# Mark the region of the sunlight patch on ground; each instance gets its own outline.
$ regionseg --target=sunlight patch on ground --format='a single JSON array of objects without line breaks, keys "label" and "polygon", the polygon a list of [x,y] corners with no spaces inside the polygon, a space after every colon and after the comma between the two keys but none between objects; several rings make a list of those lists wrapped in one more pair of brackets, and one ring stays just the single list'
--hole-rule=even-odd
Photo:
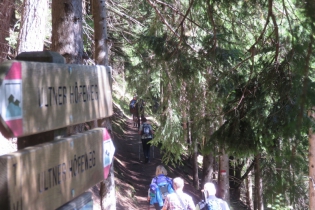
[{"label": "sunlight patch on ground", "polygon": [[114,159],[121,165],[125,167],[127,166],[124,164],[124,163],[114,156]]}]

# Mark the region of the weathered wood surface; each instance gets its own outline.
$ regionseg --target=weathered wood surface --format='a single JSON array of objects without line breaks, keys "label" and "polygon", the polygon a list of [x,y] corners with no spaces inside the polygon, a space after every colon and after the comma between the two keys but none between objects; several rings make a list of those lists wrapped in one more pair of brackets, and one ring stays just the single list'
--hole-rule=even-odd
[{"label": "weathered wood surface", "polygon": [[99,182],[103,179],[103,129],[98,128],[66,138],[24,149],[17,152],[11,153],[0,157],[0,209],[13,210],[24,210],[28,209],[37,210],[43,210],[56,209],[72,199],[78,196]]},{"label": "weathered wood surface", "polygon": [[111,88],[110,84],[111,74],[110,68],[107,69],[103,66],[91,66],[67,64],[60,64],[33,62],[29,62],[13,60],[4,62],[0,66],[0,127],[3,134],[7,137],[20,137],[43,132],[81,123],[111,116],[113,113]]}]

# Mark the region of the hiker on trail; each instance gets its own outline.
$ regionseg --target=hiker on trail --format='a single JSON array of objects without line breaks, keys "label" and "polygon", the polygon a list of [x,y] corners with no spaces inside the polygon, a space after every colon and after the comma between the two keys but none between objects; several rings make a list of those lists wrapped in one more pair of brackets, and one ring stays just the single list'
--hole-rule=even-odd
[{"label": "hiker on trail", "polygon": [[183,192],[184,182],[183,178],[177,177],[173,179],[173,187],[175,191],[175,193],[169,194],[167,196],[164,203],[162,210],[195,210],[195,206],[191,196]]},{"label": "hiker on trail", "polygon": [[150,163],[150,149],[151,145],[150,145],[149,141],[152,140],[154,132],[151,125],[147,122],[147,119],[143,116],[141,120],[142,122],[141,127],[140,125],[139,134],[141,135],[142,147],[143,145],[144,161],[146,163]]},{"label": "hiker on trail", "polygon": [[139,115],[138,104],[137,97],[136,94],[130,102],[129,105],[130,113],[132,114],[133,122],[133,126],[135,127],[139,127],[140,121]]},{"label": "hiker on trail", "polygon": [[157,210],[161,210],[163,206],[164,202],[165,199],[167,195],[174,192],[174,190],[172,186],[172,180],[171,178],[167,176],[167,171],[164,167],[163,165],[157,165],[156,170],[155,177],[152,179],[148,193],[148,200],[150,201],[150,205],[154,205],[155,209]]},{"label": "hiker on trail", "polygon": [[140,99],[139,104],[139,116],[142,118],[144,116],[145,112],[143,111],[145,111],[145,107],[146,103],[143,99]]},{"label": "hiker on trail", "polygon": [[216,188],[214,184],[209,182],[204,185],[204,194],[205,200],[203,200],[196,205],[196,210],[230,210],[229,206],[228,206],[227,202],[215,196],[216,192]]}]

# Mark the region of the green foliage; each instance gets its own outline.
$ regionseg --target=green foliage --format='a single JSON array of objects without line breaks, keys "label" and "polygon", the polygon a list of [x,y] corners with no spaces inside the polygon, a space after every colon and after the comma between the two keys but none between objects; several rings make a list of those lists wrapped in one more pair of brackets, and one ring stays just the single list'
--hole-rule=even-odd
[{"label": "green foliage", "polygon": [[[200,153],[207,154],[213,153],[218,146],[237,158],[247,158],[264,151],[266,159],[263,164],[264,178],[271,174],[272,180],[264,187],[266,202],[274,209],[286,208],[291,205],[296,209],[301,209],[305,206],[300,200],[306,200],[305,193],[304,177],[307,172],[306,162],[308,129],[315,126],[306,113],[315,104],[314,61],[314,42],[312,37],[314,33],[314,3],[308,0],[303,2],[292,0],[284,1],[280,0],[264,1],[260,0],[246,1],[231,0],[227,1],[210,0],[178,1],[168,1],[160,2],[151,0],[133,4],[135,2],[119,1],[123,12],[133,18],[120,17],[117,23],[119,30],[110,30],[110,35],[116,44],[113,50],[113,56],[123,67],[130,92],[136,92],[140,97],[152,102],[151,106],[158,101],[159,109],[154,115],[161,125],[158,129],[153,144],[160,145],[164,153],[163,162],[178,164],[181,160],[181,154],[192,154],[192,142],[197,142],[200,146]],[[278,204],[274,197],[281,194],[281,199]],[[280,170],[279,163],[283,163]],[[293,148],[295,153],[290,153]]]},{"label": "green foliage", "polygon": [[295,209],[291,206],[287,206],[284,204],[283,203],[284,199],[282,195],[280,194],[278,195],[277,195],[275,199],[274,204],[270,205],[272,204],[269,204],[266,206],[272,210],[286,210]]},{"label": "green foliage", "polygon": [[11,48],[16,49],[18,41],[18,37],[19,33],[20,23],[18,22],[14,25],[13,29],[10,30],[9,37],[6,37],[5,40],[8,41],[8,45],[9,44]]}]

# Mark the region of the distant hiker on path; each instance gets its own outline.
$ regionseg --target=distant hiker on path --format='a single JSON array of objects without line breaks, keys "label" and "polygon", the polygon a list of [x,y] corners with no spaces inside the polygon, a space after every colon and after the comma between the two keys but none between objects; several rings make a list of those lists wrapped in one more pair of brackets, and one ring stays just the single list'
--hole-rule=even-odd
[{"label": "distant hiker on path", "polygon": [[148,194],[148,200],[150,201],[150,205],[154,205],[155,209],[157,210],[161,210],[163,206],[166,196],[171,193],[175,193],[172,184],[172,180],[171,178],[167,176],[167,171],[164,167],[163,165],[159,165],[156,167],[156,171],[155,176],[152,180],[150,186]]},{"label": "distant hiker on path", "polygon": [[130,102],[129,105],[130,113],[132,114],[133,122],[133,126],[135,127],[139,127],[140,121],[139,115],[139,111],[137,97],[136,94]]},{"label": "distant hiker on path", "polygon": [[204,185],[204,191],[205,201],[203,200],[197,204],[196,209],[197,210],[209,210],[207,209],[216,210],[230,210],[230,209],[226,201],[223,200],[218,198],[215,196],[216,192],[216,188],[214,184],[209,182]]},{"label": "distant hiker on path", "polygon": [[166,197],[162,210],[195,210],[195,206],[191,196],[183,192],[184,182],[183,178],[177,177],[173,179],[173,187],[175,191],[175,193],[170,194]]},{"label": "distant hiker on path", "polygon": [[139,104],[139,113],[140,117],[143,117],[145,113],[145,109],[146,103],[143,99],[140,99]]},{"label": "distant hiker on path", "polygon": [[149,163],[150,161],[150,149],[151,145],[150,145],[149,141],[152,140],[154,132],[151,125],[147,122],[147,119],[143,116],[141,120],[142,122],[141,127],[140,125],[139,134],[141,135],[142,147],[143,145],[144,161],[145,163]]}]

